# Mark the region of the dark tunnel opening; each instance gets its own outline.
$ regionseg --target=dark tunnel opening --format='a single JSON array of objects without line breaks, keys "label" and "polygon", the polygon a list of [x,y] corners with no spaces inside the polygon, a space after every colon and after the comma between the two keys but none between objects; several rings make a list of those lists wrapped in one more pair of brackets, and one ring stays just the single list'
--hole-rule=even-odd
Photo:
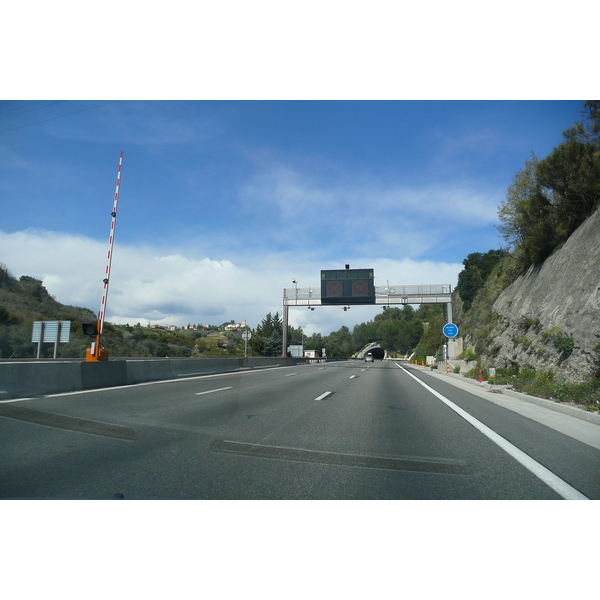
[{"label": "dark tunnel opening", "polygon": [[376,360],[383,360],[385,355],[385,350],[379,347],[376,347],[369,350],[369,351],[372,355],[375,361]]}]

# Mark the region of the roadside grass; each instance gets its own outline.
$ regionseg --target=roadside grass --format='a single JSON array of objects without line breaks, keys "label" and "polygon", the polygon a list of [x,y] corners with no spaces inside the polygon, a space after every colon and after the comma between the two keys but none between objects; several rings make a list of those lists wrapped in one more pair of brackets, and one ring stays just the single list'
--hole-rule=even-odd
[{"label": "roadside grass", "polygon": [[[573,383],[557,378],[552,370],[546,370],[535,371],[529,368],[517,369],[507,369],[497,368],[495,377],[486,377],[488,373],[484,367],[483,373],[488,383],[502,385],[511,385],[514,390],[537,397],[549,399],[567,403],[573,403],[583,406],[586,410],[595,411],[600,411],[600,378],[596,377],[589,381],[582,383]],[[479,367],[477,366],[469,370],[466,376],[473,379],[477,379],[479,375]]]}]

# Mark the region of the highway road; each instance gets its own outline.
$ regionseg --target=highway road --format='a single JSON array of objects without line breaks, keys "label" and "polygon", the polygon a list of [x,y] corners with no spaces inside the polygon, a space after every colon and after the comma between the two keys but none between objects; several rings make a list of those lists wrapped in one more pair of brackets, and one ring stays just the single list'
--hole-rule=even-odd
[{"label": "highway road", "polygon": [[130,499],[600,499],[600,427],[591,423],[569,424],[567,416],[556,413],[544,418],[523,414],[405,363],[348,361],[255,370],[0,402],[0,498],[22,499],[112,499],[115,495]]}]

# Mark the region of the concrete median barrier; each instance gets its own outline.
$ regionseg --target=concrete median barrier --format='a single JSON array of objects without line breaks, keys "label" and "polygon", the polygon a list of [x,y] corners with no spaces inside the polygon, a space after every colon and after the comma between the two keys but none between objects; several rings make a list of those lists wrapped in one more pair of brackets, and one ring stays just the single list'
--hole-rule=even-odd
[{"label": "concrete median barrier", "polygon": [[81,390],[82,386],[81,363],[57,362],[9,362],[0,364],[0,401],[9,399]]},{"label": "concrete median barrier", "polygon": [[126,370],[127,384],[134,384],[149,381],[172,379],[174,376],[171,370],[170,361],[166,360],[125,360]]},{"label": "concrete median barrier", "polygon": [[186,377],[237,371],[244,369],[257,369],[296,365],[294,358],[266,357],[240,357],[226,358],[216,358],[148,359],[140,359],[112,360],[104,362],[64,361],[48,361],[0,362],[0,401],[25,397],[124,385]]},{"label": "concrete median barrier", "polygon": [[80,363],[81,371],[81,389],[85,390],[89,389],[118,386],[127,384],[127,366],[125,362],[121,361],[108,361],[104,362],[84,362]]}]

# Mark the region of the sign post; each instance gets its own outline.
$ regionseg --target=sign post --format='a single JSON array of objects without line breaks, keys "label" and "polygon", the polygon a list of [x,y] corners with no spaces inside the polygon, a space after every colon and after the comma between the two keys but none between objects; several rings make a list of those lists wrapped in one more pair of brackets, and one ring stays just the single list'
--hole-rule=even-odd
[{"label": "sign post", "polygon": [[248,341],[252,336],[251,331],[247,330],[242,333],[242,337],[245,341],[245,354],[244,356],[246,360],[247,358],[247,351]]}]

